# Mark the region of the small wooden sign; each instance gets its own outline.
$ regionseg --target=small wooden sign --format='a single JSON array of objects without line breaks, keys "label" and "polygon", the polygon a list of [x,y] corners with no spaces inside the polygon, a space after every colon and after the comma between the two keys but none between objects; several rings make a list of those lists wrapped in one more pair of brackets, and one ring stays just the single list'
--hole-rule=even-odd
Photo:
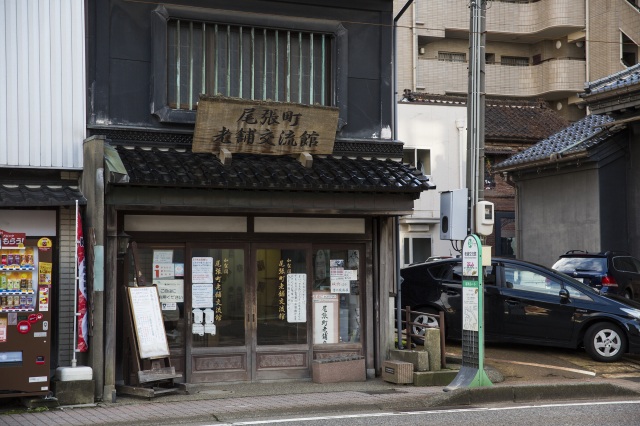
[{"label": "small wooden sign", "polygon": [[307,153],[312,154],[332,154],[338,121],[339,109],[335,107],[306,105],[293,103],[266,101],[259,101],[219,96],[200,95],[197,111],[195,130],[193,140],[192,151],[219,154],[223,148],[232,153],[246,153],[278,155]]}]

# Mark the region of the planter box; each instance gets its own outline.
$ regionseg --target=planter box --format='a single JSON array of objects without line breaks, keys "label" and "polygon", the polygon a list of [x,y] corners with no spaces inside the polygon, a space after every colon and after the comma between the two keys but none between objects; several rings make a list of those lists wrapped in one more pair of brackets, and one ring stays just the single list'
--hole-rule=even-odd
[{"label": "planter box", "polygon": [[340,357],[312,360],[312,378],[314,383],[324,383],[353,382],[366,381],[366,376],[365,359],[361,356],[354,357]]}]

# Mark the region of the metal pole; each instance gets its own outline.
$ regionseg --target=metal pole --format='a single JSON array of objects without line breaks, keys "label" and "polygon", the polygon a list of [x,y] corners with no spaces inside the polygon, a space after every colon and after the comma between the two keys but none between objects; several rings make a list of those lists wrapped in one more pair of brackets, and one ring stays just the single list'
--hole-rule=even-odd
[{"label": "metal pole", "polygon": [[484,197],[484,131],[485,87],[485,51],[486,29],[486,0],[473,0],[470,4],[470,31],[468,95],[467,108],[468,135],[467,160],[467,186],[469,190],[468,213],[468,225],[469,233],[475,233],[475,204]]}]

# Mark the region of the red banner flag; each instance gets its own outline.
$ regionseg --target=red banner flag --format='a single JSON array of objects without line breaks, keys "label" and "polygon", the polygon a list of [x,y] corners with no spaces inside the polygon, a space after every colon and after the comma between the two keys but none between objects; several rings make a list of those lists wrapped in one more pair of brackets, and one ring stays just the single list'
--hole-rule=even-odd
[{"label": "red banner flag", "polygon": [[81,215],[77,209],[77,238],[76,242],[77,256],[77,299],[78,325],[78,331],[77,352],[88,352],[88,323],[87,319],[86,274],[85,250]]}]

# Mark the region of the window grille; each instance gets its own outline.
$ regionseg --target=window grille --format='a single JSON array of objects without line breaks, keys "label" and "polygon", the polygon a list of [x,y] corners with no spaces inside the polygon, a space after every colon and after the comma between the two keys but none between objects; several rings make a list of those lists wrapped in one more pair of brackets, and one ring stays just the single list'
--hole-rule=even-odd
[{"label": "window grille", "polygon": [[331,64],[333,35],[326,33],[296,31],[237,25],[220,24],[177,19],[169,19],[167,23],[167,103],[170,108],[181,110],[195,110],[199,94],[203,93],[257,100],[268,100],[311,104],[332,105]]},{"label": "window grille", "polygon": [[527,57],[501,56],[501,65],[510,66],[529,66],[529,58]]},{"label": "window grille", "polygon": [[466,55],[465,53],[455,52],[438,52],[438,60],[440,61],[455,62],[465,62],[466,60]]}]

